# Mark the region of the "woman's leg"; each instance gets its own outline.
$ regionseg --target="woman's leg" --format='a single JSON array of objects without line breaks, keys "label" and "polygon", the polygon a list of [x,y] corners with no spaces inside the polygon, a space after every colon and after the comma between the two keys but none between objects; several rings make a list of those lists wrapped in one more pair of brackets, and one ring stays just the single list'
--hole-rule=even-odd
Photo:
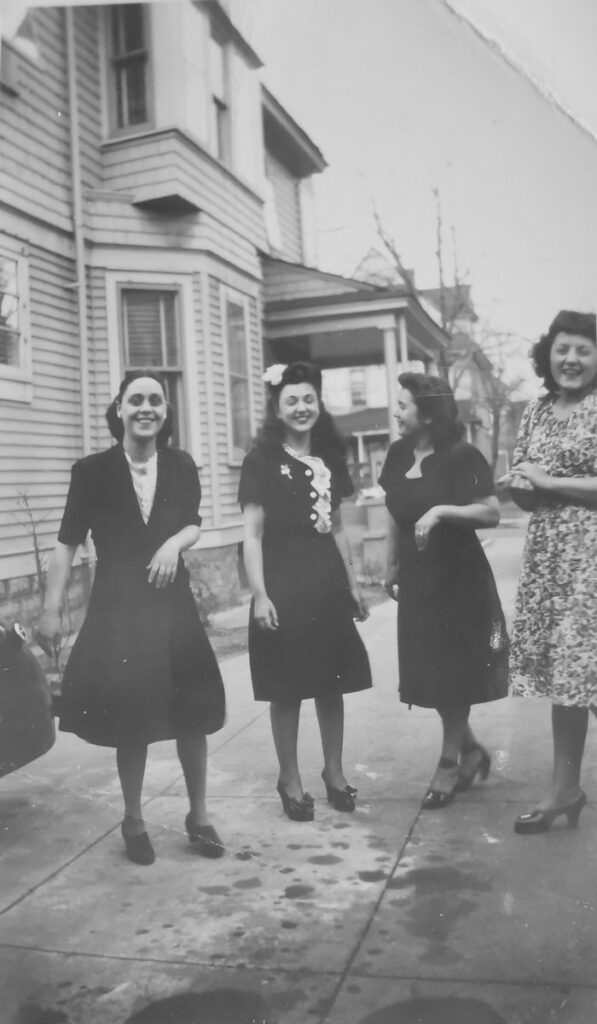
[{"label": "woman's leg", "polygon": [[344,725],[344,708],[343,695],[339,692],[316,698],[315,703],[321,737],[324,760],[324,780],[331,786],[339,790],[344,790],[347,784],[343,771],[342,760]]},{"label": "woman's leg", "polygon": [[443,733],[441,756],[441,761],[437,768],[431,785],[432,789],[438,792],[451,792],[459,779],[458,760],[465,737],[471,738],[474,743],[474,737],[468,725],[468,720],[470,712],[470,705],[463,705],[454,707],[443,707],[437,709],[442,721]]},{"label": "woman's leg", "polygon": [[183,771],[189,800],[191,821],[196,825],[205,825],[209,823],[206,806],[207,750],[207,744],[206,735],[195,735],[182,736],[177,739],[177,752]]},{"label": "woman's leg", "polygon": [[125,826],[128,835],[138,835],[145,831],[141,805],[142,789],[145,771],[147,755],[147,744],[128,744],[117,747],[116,754],[118,771],[124,802]]},{"label": "woman's leg", "polygon": [[279,778],[279,783],[290,798],[301,801],[304,795],[298,765],[298,730],[301,701],[297,701],[271,702],[270,707],[270,717],[275,748],[280,767]]},{"label": "woman's leg", "polygon": [[550,793],[538,806],[539,811],[564,807],[575,801],[580,794],[580,775],[588,722],[588,708],[553,705],[552,716],[554,762],[552,783]]}]

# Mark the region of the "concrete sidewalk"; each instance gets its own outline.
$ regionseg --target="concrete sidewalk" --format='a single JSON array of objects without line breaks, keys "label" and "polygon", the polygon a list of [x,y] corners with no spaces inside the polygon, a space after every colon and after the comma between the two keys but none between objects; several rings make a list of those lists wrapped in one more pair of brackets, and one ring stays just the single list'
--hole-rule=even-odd
[{"label": "concrete sidewalk", "polygon": [[[578,832],[556,826],[544,836],[518,837],[512,831],[513,818],[540,793],[551,759],[548,705],[508,700],[473,711],[473,724],[494,755],[491,777],[443,811],[420,813],[420,800],[438,756],[439,730],[436,713],[400,706],[396,694],[395,607],[389,602],[375,608],[362,630],[374,668],[375,690],[347,697],[345,772],[359,790],[357,813],[343,816],[327,807],[320,777],[321,755],[313,707],[305,705],[300,729],[304,784],[316,798],[315,823],[293,823],[284,818],[275,788],[276,768],[266,707],[253,703],[246,655],[222,662],[230,710],[226,728],[210,740],[210,806],[228,851],[221,861],[208,861],[193,855],[184,835],[185,792],[172,744],[155,745],[151,752],[146,785],[146,817],[158,857],[153,867],[137,867],[124,858],[119,830],[121,806],[112,753],[62,735],[48,756],[1,781],[0,793],[1,894],[0,899],[0,1024],[309,1024],[595,1024],[597,1013],[595,882],[597,862],[597,819],[593,802],[584,811]],[[490,549],[505,604],[511,607],[518,553],[499,536]],[[584,783],[590,795],[597,792],[595,745],[588,742]]]}]

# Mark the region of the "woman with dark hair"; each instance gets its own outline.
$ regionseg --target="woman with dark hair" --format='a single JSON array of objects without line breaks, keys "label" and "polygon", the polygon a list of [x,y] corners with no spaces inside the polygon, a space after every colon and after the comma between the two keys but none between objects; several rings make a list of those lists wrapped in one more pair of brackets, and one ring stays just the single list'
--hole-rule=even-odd
[{"label": "woman with dark hair", "polygon": [[469,789],[477,777],[487,778],[491,758],[476,739],[468,723],[471,705],[498,699],[507,695],[507,663],[508,645],[504,618],[492,573],[475,531],[481,527],[495,527],[499,520],[499,508],[489,465],[476,447],[462,441],[463,427],[458,420],[456,402],[446,380],[418,373],[404,373],[398,378],[401,388],[398,395],[397,418],[401,438],[391,445],[380,479],[390,516],[386,577],[387,592],[398,602],[398,640],[400,696],[402,703],[437,709],[443,724],[443,746],[435,774],[421,804],[427,810],[445,807],[459,791]]},{"label": "woman with dark hair", "polygon": [[561,310],[532,352],[536,372],[543,380],[547,393],[526,407],[520,426],[511,472],[502,481],[510,485],[512,497],[532,513],[528,527],[512,634],[511,681],[514,695],[550,697],[552,704],[554,763],[550,789],[532,811],[516,818],[515,831],[524,835],[547,831],[557,817],[566,815],[569,827],[577,826],[586,797],[579,784],[590,707],[597,706],[597,681],[595,629],[597,618],[597,352],[596,315]]},{"label": "woman with dark hair", "polygon": [[347,542],[342,528],[339,506],[342,498],[352,493],[343,443],[321,399],[321,372],[309,363],[271,366],[263,377],[268,387],[266,415],[261,429],[243,464],[238,497],[244,512],[244,563],[252,595],[248,643],[255,700],[269,701],[273,737],[280,768],[277,788],[286,816],[295,821],[311,821],[314,816],[313,798],[303,790],[297,759],[298,726],[301,700],[314,697],[322,741],[324,764],[322,775],[329,801],[338,811],[354,811],[356,791],[345,779],[342,763],[343,731],[343,694],[372,686],[367,655],[352,619],[364,620],[368,614],[353,573]]},{"label": "woman with dark hair", "polygon": [[223,686],[216,660],[200,622],[181,554],[199,539],[201,518],[198,513],[201,495],[196,466],[188,453],[166,446],[172,425],[163,380],[150,369],[128,372],[105,416],[111,431],[119,444],[75,462],[58,541],[48,572],[45,610],[36,635],[46,651],[60,640],[60,610],[76,549],[91,531],[97,554],[97,567],[87,614],[66,666],[60,703],[60,729],[102,746],[115,747],[124,804],[122,832],[128,858],[139,864],[151,864],[156,857],[143,821],[141,801],[148,743],[175,738],[191,803],[185,826],[194,850],[207,857],[220,857],[224,848],[206,813],[205,798],[207,752],[206,735],[223,727],[225,707]]}]

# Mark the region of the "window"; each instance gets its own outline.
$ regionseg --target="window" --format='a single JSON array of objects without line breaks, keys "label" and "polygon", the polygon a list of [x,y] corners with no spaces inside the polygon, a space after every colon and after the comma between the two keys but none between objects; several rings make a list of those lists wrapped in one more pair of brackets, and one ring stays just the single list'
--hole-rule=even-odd
[{"label": "window", "polygon": [[351,406],[353,409],[364,408],[367,404],[366,381],[366,374],[364,368],[350,368],[350,384]]},{"label": "window", "polygon": [[209,69],[211,93],[211,114],[210,137],[212,146],[217,157],[224,162],[228,162],[230,155],[229,132],[229,112],[227,78],[227,59],[224,44],[211,34],[209,44]]},{"label": "window", "polygon": [[113,128],[124,129],[147,123],[149,119],[148,100],[148,55],[144,4],[128,4],[112,7],[110,11],[111,86],[113,98]]},{"label": "window", "polygon": [[241,461],[250,443],[252,431],[250,401],[250,384],[248,363],[246,315],[244,303],[225,295],[223,306],[224,310],[226,346],[229,386],[230,412],[230,457],[233,462]]},{"label": "window", "polygon": [[171,442],[178,447],[184,447],[184,405],[182,387],[183,368],[179,306],[179,292],[172,290],[121,289],[122,340],[125,370],[144,368],[157,370],[165,380],[168,400],[172,406],[174,415],[174,430]]},{"label": "window", "polygon": [[21,5],[14,5],[13,9],[3,13],[1,26],[2,32],[0,60],[0,85],[8,92],[14,95],[18,94],[19,88],[19,56],[24,57],[35,63],[39,61],[39,50],[36,34],[34,12],[29,11],[24,14]]},{"label": "window", "polygon": [[29,339],[27,261],[15,243],[14,251],[12,246],[0,250],[0,398],[12,401],[31,401],[31,363]]}]

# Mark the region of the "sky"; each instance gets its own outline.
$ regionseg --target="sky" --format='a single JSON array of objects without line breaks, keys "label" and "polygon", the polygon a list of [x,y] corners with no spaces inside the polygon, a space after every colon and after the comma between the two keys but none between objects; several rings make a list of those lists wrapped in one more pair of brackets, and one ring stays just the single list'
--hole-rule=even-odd
[{"label": "sky", "polygon": [[490,326],[534,341],[561,307],[595,310],[597,301],[597,207],[594,184],[597,176],[597,114],[597,75],[593,50],[597,32],[597,7],[592,0],[291,0],[232,0],[235,19],[264,61],[263,80],[321,149],[330,166],[316,180],[319,266],[349,276],[370,247],[378,245],[372,210],[375,205],[406,266],[415,268],[417,283],[424,288],[438,283],[435,188],[439,191],[448,282],[454,273],[454,252],[460,275],[470,283],[477,310]]}]

